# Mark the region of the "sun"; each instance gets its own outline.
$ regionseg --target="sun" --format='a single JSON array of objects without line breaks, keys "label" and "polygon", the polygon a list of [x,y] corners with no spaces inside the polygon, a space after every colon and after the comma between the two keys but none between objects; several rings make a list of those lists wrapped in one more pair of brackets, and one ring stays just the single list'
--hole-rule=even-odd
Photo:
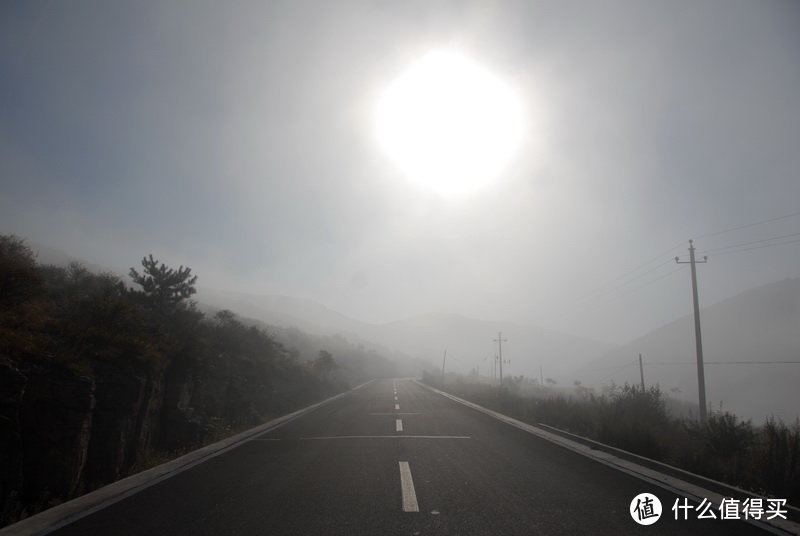
[{"label": "sun", "polygon": [[378,141],[385,152],[409,179],[444,194],[472,192],[488,184],[500,175],[519,145],[523,130],[521,104],[516,94],[497,77],[466,57],[454,52],[441,50],[430,52],[415,62],[382,93],[377,103],[375,116]]}]

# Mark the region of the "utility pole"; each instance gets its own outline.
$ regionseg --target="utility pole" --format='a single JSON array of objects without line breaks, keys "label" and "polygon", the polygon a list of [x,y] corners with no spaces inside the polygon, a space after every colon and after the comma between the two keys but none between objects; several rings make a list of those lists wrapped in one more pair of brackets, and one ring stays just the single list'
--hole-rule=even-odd
[{"label": "utility pole", "polygon": [[502,352],[502,342],[507,342],[507,339],[502,339],[502,333],[498,331],[498,338],[493,341],[498,343],[498,353],[499,367],[500,383],[500,387],[502,387],[503,381],[503,374],[502,367],[503,363]]},{"label": "utility pole", "polygon": [[679,257],[675,257],[676,263],[681,264],[690,264],[693,298],[694,318],[696,341],[697,369],[698,377],[699,403],[699,411],[701,423],[707,423],[707,418],[706,397],[705,386],[703,356],[700,322],[700,316],[696,274],[696,263],[707,263],[707,256],[704,256],[703,261],[696,261],[695,256],[695,248],[693,244],[693,240],[689,239],[689,251],[690,259],[688,262],[679,260]]},{"label": "utility pole", "polygon": [[642,391],[644,394],[645,390],[645,387],[643,371],[642,356],[641,352],[640,354],[639,352],[639,366],[640,370],[641,384]]},{"label": "utility pole", "polygon": [[446,355],[447,351],[445,348],[444,352],[442,366],[442,383],[444,386],[445,378],[445,369]]}]

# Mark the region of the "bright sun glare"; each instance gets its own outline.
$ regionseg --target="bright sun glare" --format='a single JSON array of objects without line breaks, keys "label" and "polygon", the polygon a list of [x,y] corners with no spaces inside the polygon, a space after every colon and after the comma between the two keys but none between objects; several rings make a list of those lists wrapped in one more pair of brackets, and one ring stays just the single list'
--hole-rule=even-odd
[{"label": "bright sun glare", "polygon": [[413,63],[407,71],[393,82],[380,97],[376,110],[377,133],[380,144],[399,168],[412,180],[445,194],[475,191],[498,176],[519,144],[523,128],[520,102],[514,92],[495,76],[463,56],[449,51],[433,51]]}]

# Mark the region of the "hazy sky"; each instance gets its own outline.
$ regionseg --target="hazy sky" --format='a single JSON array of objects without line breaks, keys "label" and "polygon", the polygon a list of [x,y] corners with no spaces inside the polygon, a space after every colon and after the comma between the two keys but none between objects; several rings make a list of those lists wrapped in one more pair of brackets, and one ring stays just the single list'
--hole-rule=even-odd
[{"label": "hazy sky", "polygon": [[[13,233],[102,265],[125,270],[149,252],[169,264],[192,266],[200,286],[310,298],[358,319],[380,322],[432,311],[523,322],[620,343],[692,311],[688,269],[672,273],[692,236],[711,259],[699,269],[701,303],[710,304],[760,284],[800,275],[800,243],[734,253],[714,248],[800,233],[800,215],[713,236],[715,232],[800,212],[800,2],[762,1],[546,2],[85,2],[5,1],[0,12],[0,233]],[[474,194],[452,199],[408,181],[379,148],[374,129],[374,104],[384,88],[429,50],[456,48],[516,90],[524,106],[526,137],[501,177]]]}]

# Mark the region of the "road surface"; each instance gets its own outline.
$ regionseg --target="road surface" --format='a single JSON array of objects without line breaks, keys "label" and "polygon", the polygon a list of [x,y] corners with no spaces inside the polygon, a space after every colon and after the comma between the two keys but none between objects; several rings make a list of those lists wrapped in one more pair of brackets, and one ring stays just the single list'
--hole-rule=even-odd
[{"label": "road surface", "polygon": [[[59,536],[96,535],[176,536],[315,535],[528,535],[679,534],[726,535],[767,534],[751,524],[730,520],[675,520],[671,508],[678,496],[443,397],[410,380],[384,380],[372,382],[301,417],[51,533]],[[632,498],[643,492],[655,493],[665,507],[661,519],[651,526],[639,526],[628,513]]]}]

